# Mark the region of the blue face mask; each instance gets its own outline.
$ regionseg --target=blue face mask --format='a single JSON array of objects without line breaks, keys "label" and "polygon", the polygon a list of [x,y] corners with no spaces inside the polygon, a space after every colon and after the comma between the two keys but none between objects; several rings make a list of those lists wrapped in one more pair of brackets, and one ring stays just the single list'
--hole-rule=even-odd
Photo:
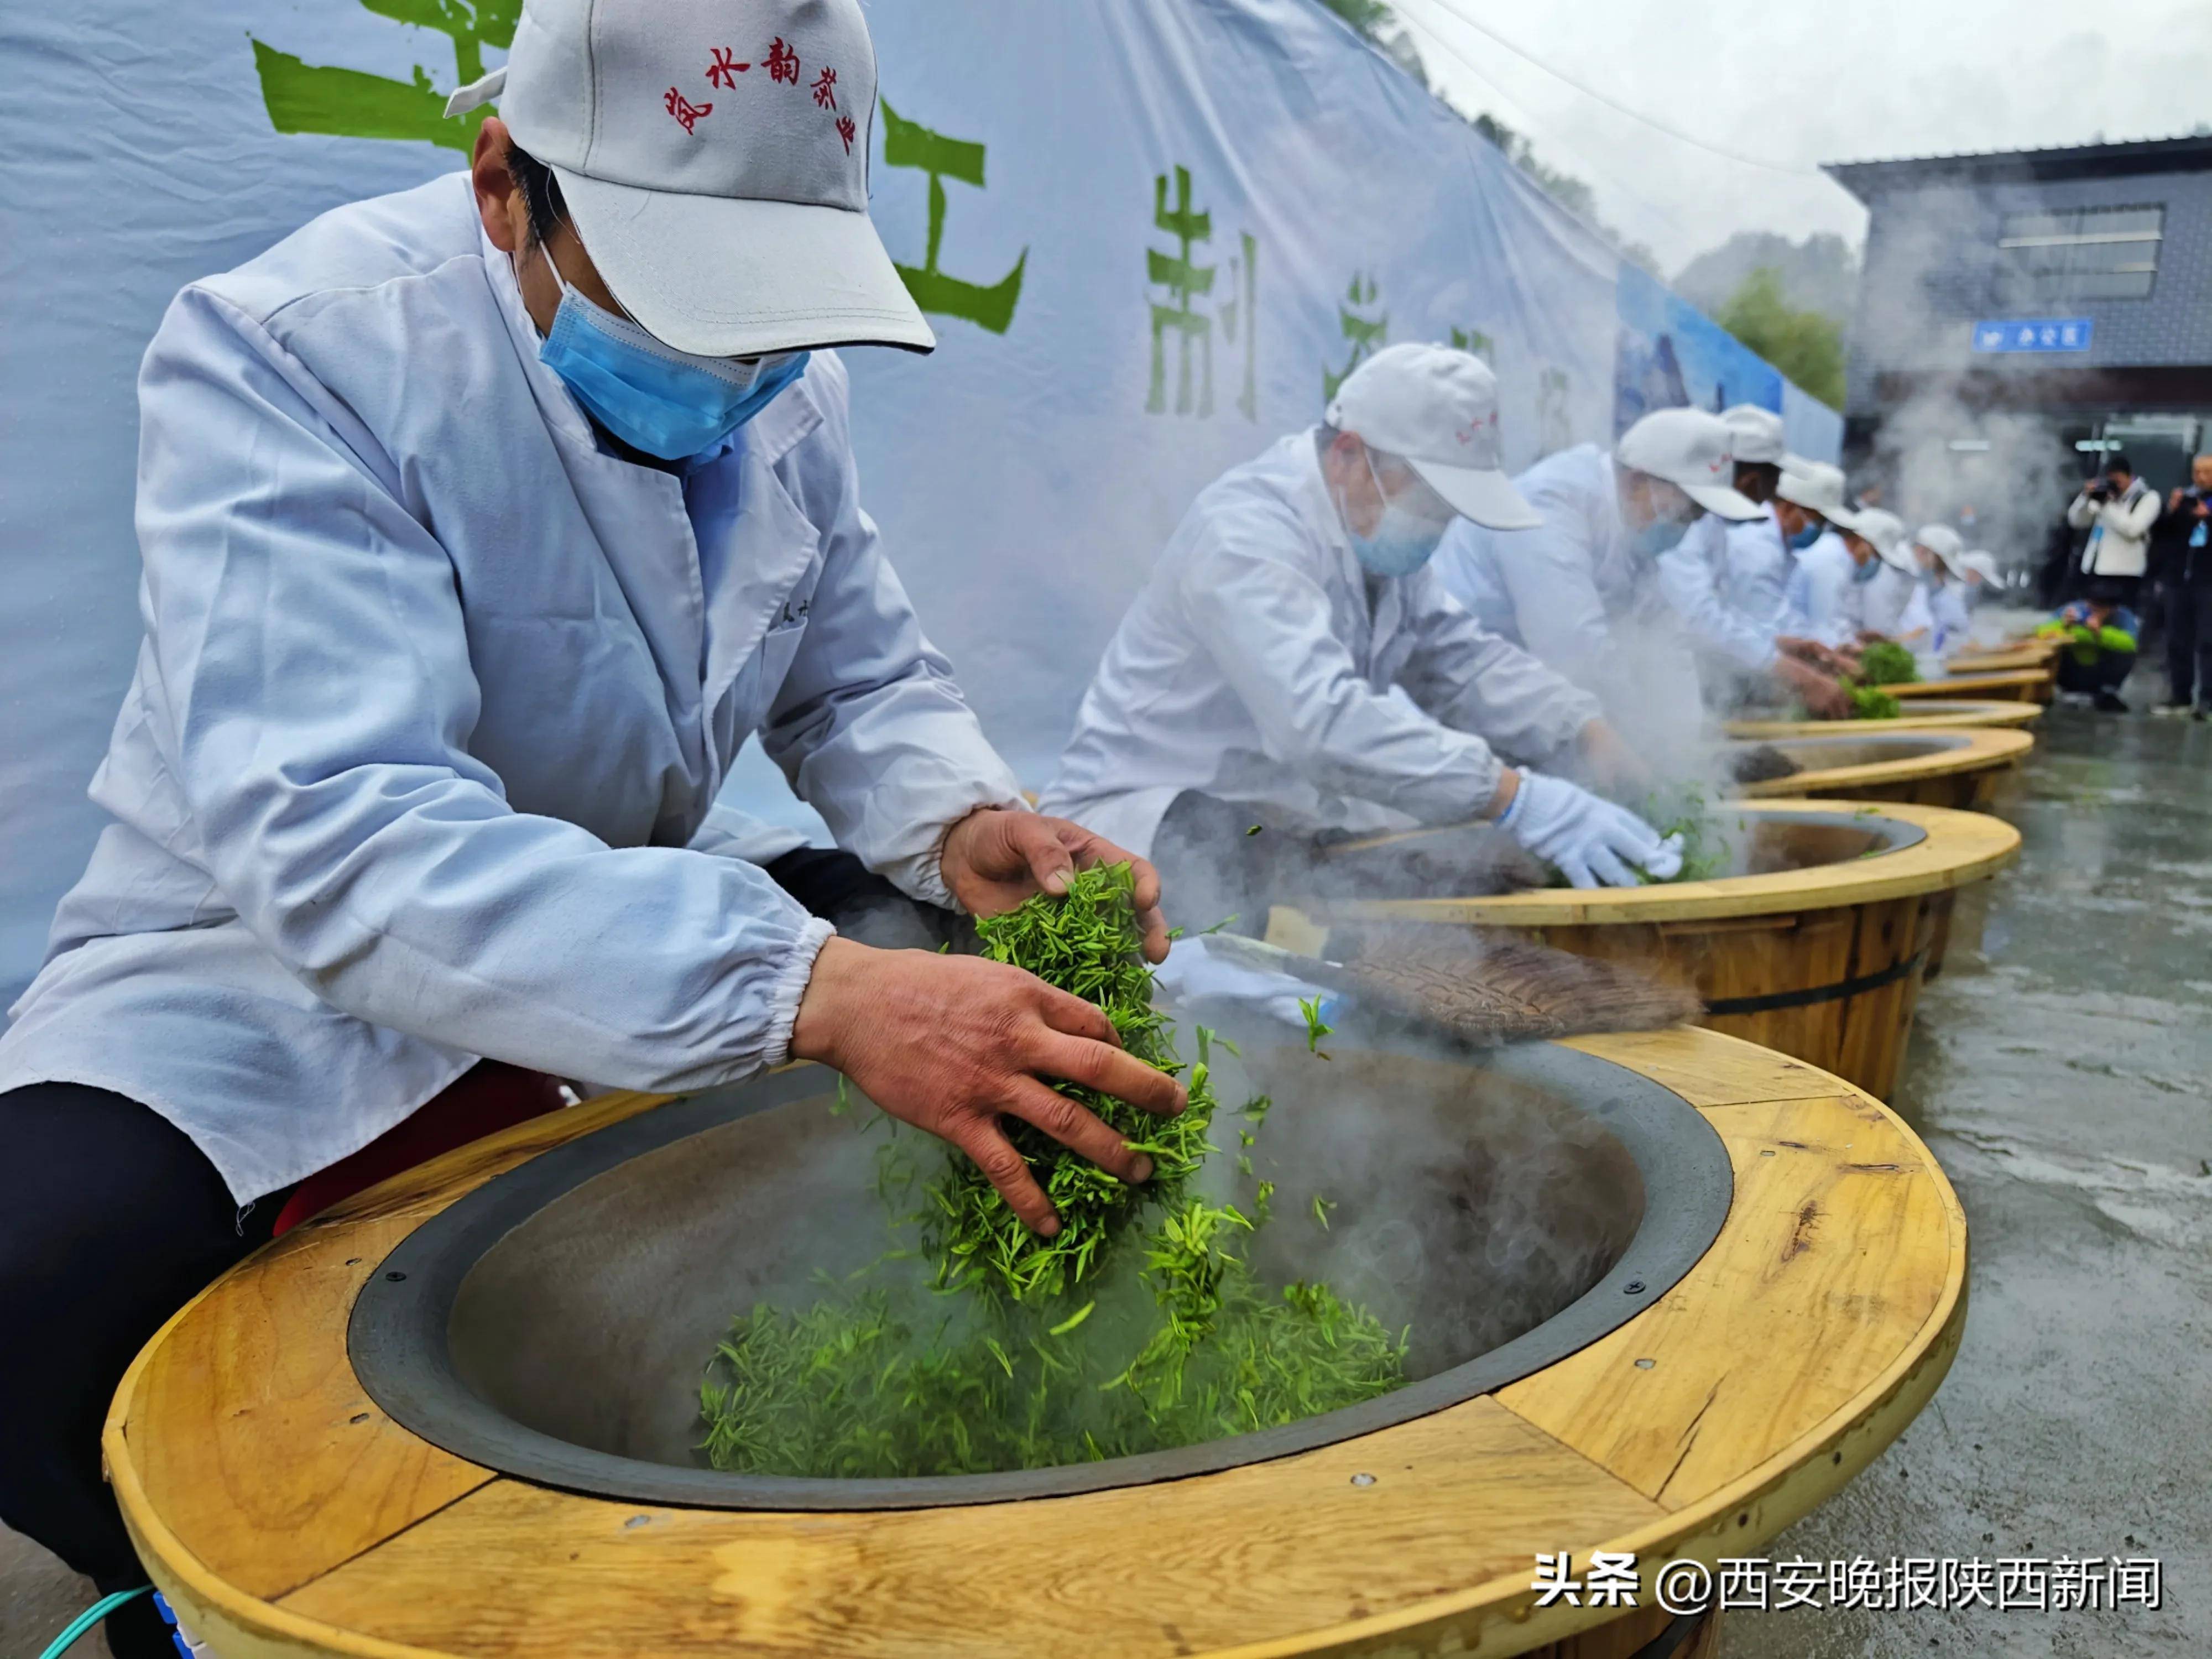
[{"label": "blue face mask", "polygon": [[551,329],[541,346],[539,356],[605,430],[635,450],[667,460],[683,460],[718,445],[804,372],[810,354],[802,350],[744,361],[686,355],[662,343],[631,320],[600,308],[567,283],[547,255],[562,296]]},{"label": "blue face mask", "polygon": [[1872,581],[1880,573],[1884,567],[1884,562],[1877,556],[1869,559],[1863,564],[1855,564],[1853,571],[1853,581],[1862,584]]},{"label": "blue face mask", "polygon": [[1824,526],[1816,521],[1808,523],[1806,526],[1788,539],[1788,545],[1794,551],[1802,551],[1808,550],[1818,541],[1823,532]]},{"label": "blue face mask", "polygon": [[[1376,476],[1370,453],[1364,456],[1377,495],[1384,503],[1374,532],[1364,537],[1350,531],[1346,515],[1347,537],[1357,559],[1364,569],[1381,577],[1405,577],[1421,568],[1433,556],[1449,524],[1413,513],[1389,500]],[[1345,512],[1340,499],[1338,510]]]},{"label": "blue face mask", "polygon": [[1659,518],[1641,529],[1630,532],[1631,550],[1641,559],[1655,560],[1677,545],[1687,532],[1689,523]]}]

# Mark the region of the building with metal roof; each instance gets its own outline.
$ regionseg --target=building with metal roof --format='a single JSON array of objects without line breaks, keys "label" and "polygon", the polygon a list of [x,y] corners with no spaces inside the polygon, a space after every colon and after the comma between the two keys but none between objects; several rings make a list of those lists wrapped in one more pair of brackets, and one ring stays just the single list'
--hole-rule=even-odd
[{"label": "building with metal roof", "polygon": [[1869,225],[1849,359],[1846,458],[1908,498],[1907,510],[1972,513],[1976,496],[2020,481],[2027,447],[2055,489],[2108,448],[2125,447],[2146,478],[2163,488],[2181,479],[2188,453],[2212,445],[2212,134],[2045,149],[1829,164],[1823,169],[1869,208]]}]

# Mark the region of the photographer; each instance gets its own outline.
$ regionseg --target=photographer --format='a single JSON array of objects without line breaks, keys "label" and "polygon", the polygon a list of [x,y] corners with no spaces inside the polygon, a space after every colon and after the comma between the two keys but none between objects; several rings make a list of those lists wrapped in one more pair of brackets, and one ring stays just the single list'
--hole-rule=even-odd
[{"label": "photographer", "polygon": [[2107,456],[2101,477],[2087,482],[2067,509],[2066,520],[2070,528],[2090,532],[2077,568],[2088,585],[2108,592],[2119,602],[2131,604],[2148,567],[2149,534],[2160,507],[2155,494],[2136,477],[2130,459],[2116,451]]},{"label": "photographer", "polygon": [[2169,699],[2155,712],[2212,719],[2212,452],[2193,458],[2191,485],[2173,489],[2158,527],[2160,578],[2165,595]]}]

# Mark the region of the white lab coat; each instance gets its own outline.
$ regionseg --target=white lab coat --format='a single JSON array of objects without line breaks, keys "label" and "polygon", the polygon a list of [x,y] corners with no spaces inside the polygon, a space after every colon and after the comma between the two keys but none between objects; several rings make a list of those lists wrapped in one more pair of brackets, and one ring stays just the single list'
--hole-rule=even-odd
[{"label": "white lab coat", "polygon": [[1916,575],[1878,559],[1875,573],[1863,581],[1858,589],[1861,627],[1866,630],[1894,639],[1904,630],[1905,612],[1920,585]]},{"label": "white lab coat", "polygon": [[1601,714],[1596,701],[1480,626],[1443,589],[1430,567],[1398,579],[1370,580],[1353,556],[1308,430],[1290,435],[1209,485],[1188,510],[1109,646],[1079,710],[1075,732],[1042,804],[1134,850],[1147,851],[1167,806],[1186,789],[1250,805],[1270,823],[1301,830],[1370,830],[1468,820],[1486,811],[1502,768],[1492,745],[1524,762],[1549,759]]},{"label": "white lab coat", "polygon": [[1547,456],[1515,480],[1520,492],[1546,520],[1540,527],[1511,532],[1488,531],[1462,520],[1447,533],[1434,563],[1445,585],[1482,623],[1598,696],[1609,722],[1666,765],[1687,757],[1698,735],[1703,704],[1697,668],[1681,621],[1662,593],[1656,562],[1635,553],[1620,514],[1613,459],[1595,445],[1582,445]]},{"label": "white lab coat", "polygon": [[1709,512],[1692,523],[1680,541],[1656,560],[1659,586],[1697,647],[1728,668],[1759,673],[1771,667],[1778,653],[1774,642],[1783,610],[1784,577],[1789,552],[1770,508],[1768,517],[1736,525]]},{"label": "white lab coat", "polygon": [[[849,848],[916,897],[947,903],[935,854],[951,823],[1018,793],[918,624],[857,498],[842,366],[826,353],[742,431],[730,451],[684,479],[606,455],[562,383],[544,368],[508,261],[483,239],[465,173],[326,214],[247,265],[186,288],[169,309],[143,365],[137,517],[146,638],[92,796],[113,818],[55,921],[48,958],[0,1044],[0,1088],[60,1079],[112,1089],[160,1111],[201,1146],[242,1202],[321,1169],[397,1123],[484,1055],[593,1081],[677,1091],[734,1080],[784,1060],[799,1000],[827,929],[741,858],[758,824],[714,809],[716,791],[750,732]],[[699,545],[691,512],[727,531]]]},{"label": "white lab coat", "polygon": [[1783,632],[1814,640],[1832,647],[1844,647],[1855,641],[1863,627],[1863,585],[1860,571],[1841,535],[1830,527],[1811,546],[1796,554],[1786,586]]},{"label": "white lab coat", "polygon": [[1939,581],[1931,577],[1919,583],[1900,620],[1899,638],[1911,642],[1919,650],[1940,657],[1960,648],[1967,641],[1971,621],[1961,583],[1954,580]]}]

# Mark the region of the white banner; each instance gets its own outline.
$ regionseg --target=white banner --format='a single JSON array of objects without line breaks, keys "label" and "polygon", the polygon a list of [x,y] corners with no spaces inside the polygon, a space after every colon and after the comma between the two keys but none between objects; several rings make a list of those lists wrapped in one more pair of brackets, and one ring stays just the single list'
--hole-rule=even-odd
[{"label": "white banner", "polygon": [[[1388,340],[1451,340],[1484,354],[1500,374],[1509,466],[1576,441],[1610,440],[1630,353],[1657,350],[1651,318],[1753,373],[1744,394],[1789,411],[1794,387],[1662,289],[1620,276],[1617,258],[1468,127],[1311,0],[972,0],[957,7],[875,0],[882,103],[872,172],[873,216],[941,337],[933,356],[850,351],[864,493],[932,635],[949,653],[993,737],[1032,787],[1046,780],[1102,647],[1184,506],[1217,473],[1317,416],[1337,378]],[[319,210],[460,166],[471,126],[439,115],[444,92],[501,58],[518,0],[107,0],[90,9],[13,8],[0,28],[0,64],[11,91],[0,112],[0,282],[15,309],[0,339],[0,529],[12,600],[0,615],[1,988],[19,988],[36,966],[54,900],[79,872],[99,819],[82,796],[129,675],[139,632],[131,514],[136,362],[170,295],[189,279],[245,260]],[[733,781],[754,811],[787,822],[808,818],[763,763]]]}]

